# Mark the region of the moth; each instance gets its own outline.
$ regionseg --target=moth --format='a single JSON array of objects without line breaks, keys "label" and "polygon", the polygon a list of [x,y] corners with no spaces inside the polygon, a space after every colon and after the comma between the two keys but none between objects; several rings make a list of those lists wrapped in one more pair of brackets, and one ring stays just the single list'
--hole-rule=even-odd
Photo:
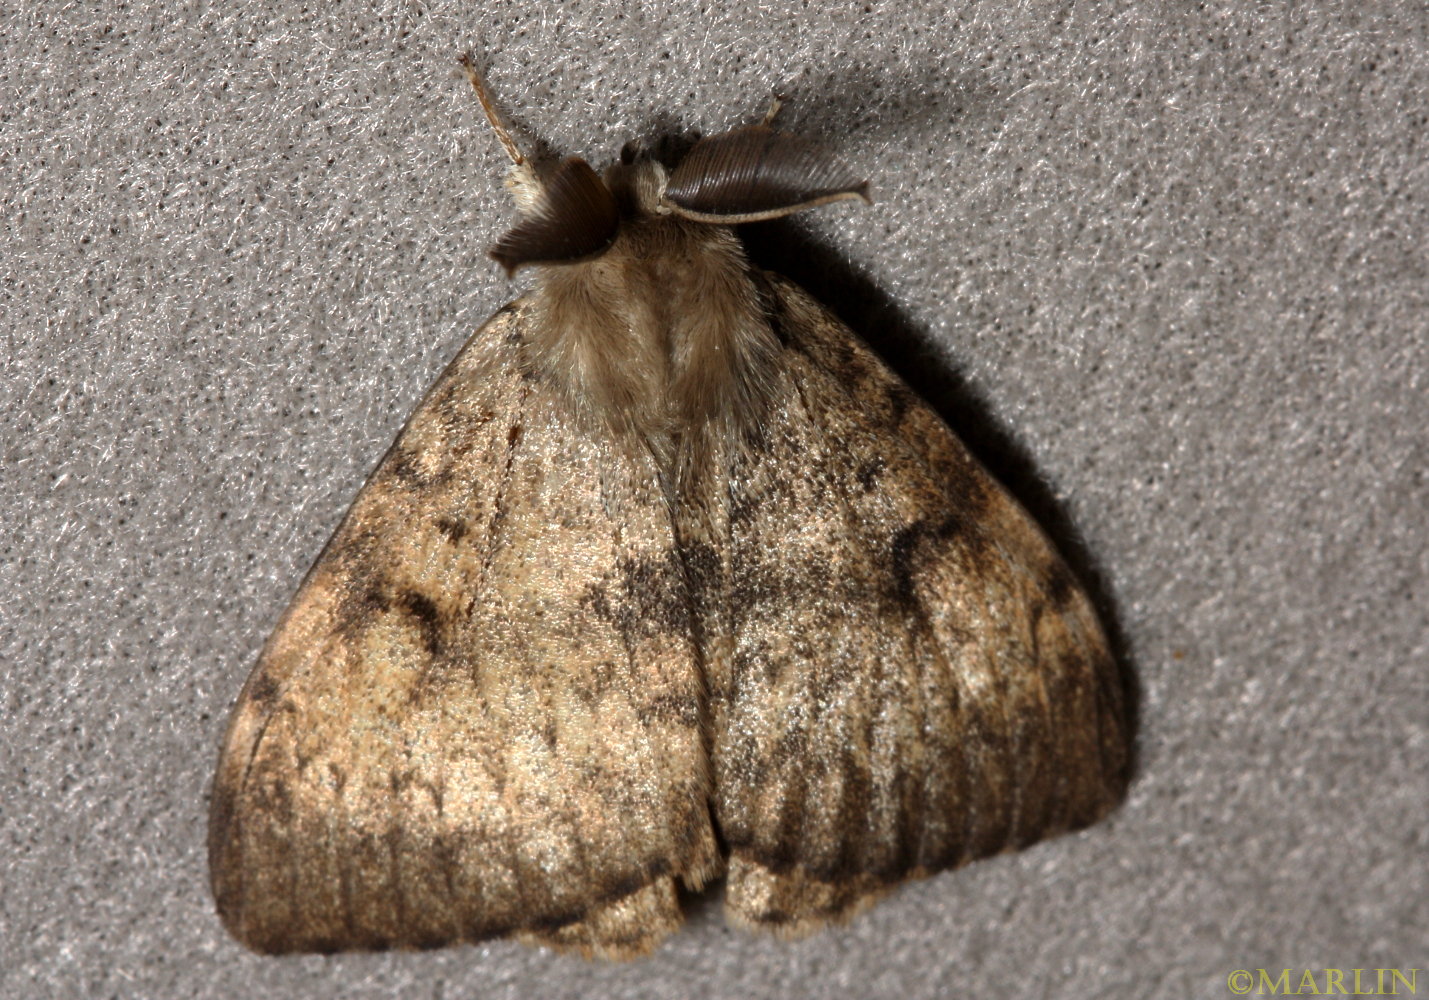
[{"label": "moth", "polygon": [[513,164],[510,184],[524,216],[490,252],[507,270],[532,269],[536,288],[497,312],[445,370],[362,490],[267,643],[234,708],[213,787],[209,841],[212,889],[225,926],[259,953],[426,948],[503,936],[610,960],[645,955],[682,922],[678,894],[724,876],[726,916],[735,926],[793,938],[851,916],[897,884],[1093,823],[1119,801],[1126,780],[1128,724],[1118,673],[1090,601],[1037,526],[948,429],[852,332],[792,282],[750,264],[732,227],[840,200],[867,200],[867,185],[811,143],[764,122],[701,140],[671,169],[632,145],[602,174],[577,157],[542,170],[521,152],[469,60],[463,63]]}]

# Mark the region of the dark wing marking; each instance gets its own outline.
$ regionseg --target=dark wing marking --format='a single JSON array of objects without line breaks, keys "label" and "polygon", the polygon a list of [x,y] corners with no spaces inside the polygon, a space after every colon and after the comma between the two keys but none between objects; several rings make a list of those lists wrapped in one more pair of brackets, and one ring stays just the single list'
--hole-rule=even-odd
[{"label": "dark wing marking", "polygon": [[725,604],[724,623],[701,626],[733,637],[729,657],[708,663],[715,737],[712,753],[716,818],[730,850],[728,908],[736,923],[796,934],[852,913],[890,885],[1091,823],[1114,806],[1124,788],[1127,747],[1121,683],[1091,605],[1041,531],[938,419],[835,319],[789,282],[773,277],[773,315],[786,341],[780,385],[762,438],[733,463],[723,515],[728,558],[701,577],[701,601]]},{"label": "dark wing marking", "polygon": [[700,728],[702,700],[682,569],[650,456],[593,439],[521,364],[523,311],[504,310],[476,335],[437,383],[355,502],[268,643],[236,706],[215,782],[210,825],[211,879],[220,914],[237,938],[263,953],[433,946],[509,934],[612,958],[640,954],[680,923],[674,882],[699,885],[719,864],[707,813],[708,775]]}]

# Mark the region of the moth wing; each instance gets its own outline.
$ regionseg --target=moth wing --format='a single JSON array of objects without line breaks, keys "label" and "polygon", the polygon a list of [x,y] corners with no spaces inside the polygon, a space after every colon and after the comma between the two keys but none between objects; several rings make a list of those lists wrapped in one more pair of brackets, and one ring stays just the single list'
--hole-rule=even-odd
[{"label": "moth wing", "polygon": [[1125,781],[1127,736],[1121,682],[1091,604],[1043,534],[1014,500],[984,471],[942,422],[841,324],[793,284],[771,275],[773,320],[785,344],[774,405],[761,440],[736,461],[728,485],[728,550],[723,597],[733,649],[711,676],[715,814],[730,852],[727,906],[735,923],[796,935],[855,912],[891,885],[1094,822],[1118,801]]},{"label": "moth wing", "polygon": [[652,461],[593,437],[574,421],[546,384],[521,370],[522,306],[517,302],[479,331],[430,392],[358,498],[300,589],[239,697],[217,771],[210,820],[210,873],[219,911],[234,936],[262,953],[434,946],[507,934],[611,958],[640,954],[679,924],[675,880],[698,886],[719,863],[707,812],[708,774],[700,733],[702,689],[691,640],[684,578]]}]

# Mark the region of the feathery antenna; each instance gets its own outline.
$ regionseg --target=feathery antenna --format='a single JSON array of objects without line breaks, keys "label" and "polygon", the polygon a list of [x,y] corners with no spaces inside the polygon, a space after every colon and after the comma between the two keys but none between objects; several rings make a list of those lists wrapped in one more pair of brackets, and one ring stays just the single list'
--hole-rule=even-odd
[{"label": "feathery antenna", "polygon": [[475,91],[490,125],[513,162],[519,167],[527,161],[512,137],[509,129],[498,110],[494,96],[475,66],[470,54],[464,53],[459,57],[459,61]]}]

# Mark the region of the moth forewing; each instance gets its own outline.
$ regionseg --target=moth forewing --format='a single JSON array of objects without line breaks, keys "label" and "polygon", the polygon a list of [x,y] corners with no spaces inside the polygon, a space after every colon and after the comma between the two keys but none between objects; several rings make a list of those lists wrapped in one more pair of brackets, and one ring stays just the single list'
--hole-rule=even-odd
[{"label": "moth forewing", "polygon": [[481,328],[429,393],[353,505],[266,646],[235,708],[215,781],[209,836],[213,888],[225,925],[248,946],[267,952],[426,947],[504,936],[608,959],[643,955],[681,923],[677,889],[698,887],[727,866],[729,919],[744,927],[797,935],[850,915],[897,883],[1094,821],[1117,802],[1125,780],[1127,731],[1120,682],[1090,604],[1041,532],[937,417],[831,315],[787,280],[751,266],[728,224],[867,195],[867,187],[810,144],[760,125],[701,141],[669,172],[651,159],[626,154],[602,175],[574,158],[543,174],[520,153],[471,65],[467,69],[516,168],[525,216],[492,250],[508,271],[531,264],[536,288]]}]

